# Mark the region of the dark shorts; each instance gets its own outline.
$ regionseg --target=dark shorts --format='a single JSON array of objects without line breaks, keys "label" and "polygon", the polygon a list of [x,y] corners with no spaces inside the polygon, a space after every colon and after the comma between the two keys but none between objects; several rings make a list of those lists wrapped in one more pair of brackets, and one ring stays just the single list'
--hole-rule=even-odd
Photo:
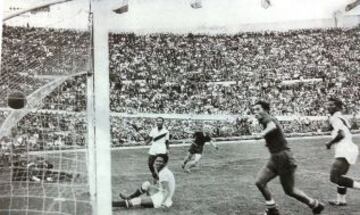
[{"label": "dark shorts", "polygon": [[203,146],[199,146],[195,144],[191,144],[189,151],[188,149],[189,153],[194,154],[202,154],[203,150]]},{"label": "dark shorts", "polygon": [[292,174],[295,170],[297,166],[296,162],[291,151],[289,150],[284,150],[276,153],[272,153],[270,158],[266,166],[268,168],[272,171],[279,175],[288,174]]}]

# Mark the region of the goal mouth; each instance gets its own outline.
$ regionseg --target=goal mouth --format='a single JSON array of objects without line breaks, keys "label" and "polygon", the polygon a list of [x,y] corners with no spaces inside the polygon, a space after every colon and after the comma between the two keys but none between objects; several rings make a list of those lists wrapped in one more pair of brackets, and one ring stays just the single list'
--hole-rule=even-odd
[{"label": "goal mouth", "polygon": [[[88,129],[87,104],[87,74],[91,67],[91,35],[88,26],[89,6],[86,1],[51,1],[60,3],[30,11],[37,3],[24,3],[5,0],[5,5],[14,8],[21,8],[30,12],[5,21],[2,30],[2,49],[0,79],[0,186],[2,192],[0,196],[0,213],[29,214],[92,214],[93,208],[93,199],[88,194],[90,190],[88,166],[88,146],[86,138]],[[27,100],[23,107],[16,109],[12,108],[7,101],[19,99]],[[43,4],[52,3],[48,1]]]}]

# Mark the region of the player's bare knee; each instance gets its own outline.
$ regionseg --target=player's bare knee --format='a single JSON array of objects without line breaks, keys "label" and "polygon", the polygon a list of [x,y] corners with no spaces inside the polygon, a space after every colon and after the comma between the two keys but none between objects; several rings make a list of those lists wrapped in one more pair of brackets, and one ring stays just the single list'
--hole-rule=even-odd
[{"label": "player's bare knee", "polygon": [[151,185],[152,184],[148,181],[146,181],[142,184],[141,189],[143,192],[148,192]]}]

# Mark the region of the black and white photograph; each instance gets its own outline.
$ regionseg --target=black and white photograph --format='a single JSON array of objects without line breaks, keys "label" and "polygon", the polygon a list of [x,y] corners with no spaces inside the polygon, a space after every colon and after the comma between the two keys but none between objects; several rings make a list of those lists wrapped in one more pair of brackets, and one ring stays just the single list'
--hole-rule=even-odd
[{"label": "black and white photograph", "polygon": [[150,215],[201,215],[360,215],[360,162],[359,155],[360,133],[360,0],[69,0],[5,0],[0,3],[1,26],[0,91],[0,215]]}]

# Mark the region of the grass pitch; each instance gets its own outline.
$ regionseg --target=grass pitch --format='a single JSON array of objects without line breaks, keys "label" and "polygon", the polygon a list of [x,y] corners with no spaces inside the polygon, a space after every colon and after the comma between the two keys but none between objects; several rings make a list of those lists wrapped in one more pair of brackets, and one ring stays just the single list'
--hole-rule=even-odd
[{"label": "grass pitch", "polygon": [[[266,162],[269,156],[263,141],[258,141],[238,142],[229,144],[220,144],[218,152],[210,146],[205,147],[204,154],[199,167],[194,168],[191,174],[183,172],[180,166],[189,146],[172,147],[170,155],[169,168],[174,172],[177,184],[174,199],[174,205],[169,209],[113,209],[113,215],[155,215],[159,214],[184,215],[252,215],[263,214],[264,206],[263,198],[255,186],[254,181],[257,173]],[[61,169],[81,173],[81,180],[71,183],[50,183],[16,182],[9,183],[9,175],[7,170],[1,168],[0,199],[0,214],[9,215],[35,214],[70,215],[74,214],[83,215],[91,214],[90,197],[86,194],[88,190],[85,154],[81,152],[65,152],[48,154],[48,158]],[[326,150],[324,144],[330,138],[301,138],[297,139],[289,139],[289,144],[293,151],[298,163],[296,186],[303,190],[309,195],[319,199],[324,203],[336,197],[336,186],[329,182],[329,174],[330,166],[333,160],[333,151]],[[130,193],[136,189],[146,180],[151,180],[151,176],[147,166],[147,148],[137,148],[135,149],[116,149],[112,151],[112,196],[114,200],[119,199],[118,192]],[[285,196],[277,178],[268,184],[283,215],[310,215],[311,211],[305,206],[295,200]],[[360,191],[348,190],[348,207],[338,208],[327,205],[323,214],[330,215],[360,215]],[[360,168],[359,162],[350,169],[349,176],[360,179]],[[360,137],[355,137],[354,141],[360,144]]]},{"label": "grass pitch", "polygon": [[[263,198],[255,186],[254,181],[257,173],[266,162],[270,154],[262,141],[242,142],[230,144],[221,144],[218,152],[210,146],[205,147],[204,153],[199,167],[194,168],[191,174],[183,172],[180,166],[189,146],[171,148],[169,167],[174,173],[177,185],[173,200],[175,204],[169,209],[114,209],[112,214],[141,215],[170,214],[193,215],[252,215],[263,214],[264,206]],[[336,186],[329,182],[329,172],[334,152],[326,150],[324,145],[330,138],[323,137],[321,138],[309,138],[289,139],[289,145],[292,149],[298,162],[298,167],[296,175],[296,186],[311,196],[325,202],[336,197]],[[116,150],[112,152],[112,172],[113,200],[119,199],[118,192],[131,193],[140,186],[143,181],[151,179],[150,173],[147,167],[147,148]],[[275,178],[269,185],[282,214],[289,215],[308,215],[312,214],[310,210],[299,202],[286,196],[282,190],[278,178]],[[332,215],[360,215],[360,191],[348,190],[348,207],[336,208],[327,204],[323,214]],[[359,162],[352,167],[348,175],[360,180],[360,168]],[[355,143],[360,143],[360,137],[354,138]]]}]

